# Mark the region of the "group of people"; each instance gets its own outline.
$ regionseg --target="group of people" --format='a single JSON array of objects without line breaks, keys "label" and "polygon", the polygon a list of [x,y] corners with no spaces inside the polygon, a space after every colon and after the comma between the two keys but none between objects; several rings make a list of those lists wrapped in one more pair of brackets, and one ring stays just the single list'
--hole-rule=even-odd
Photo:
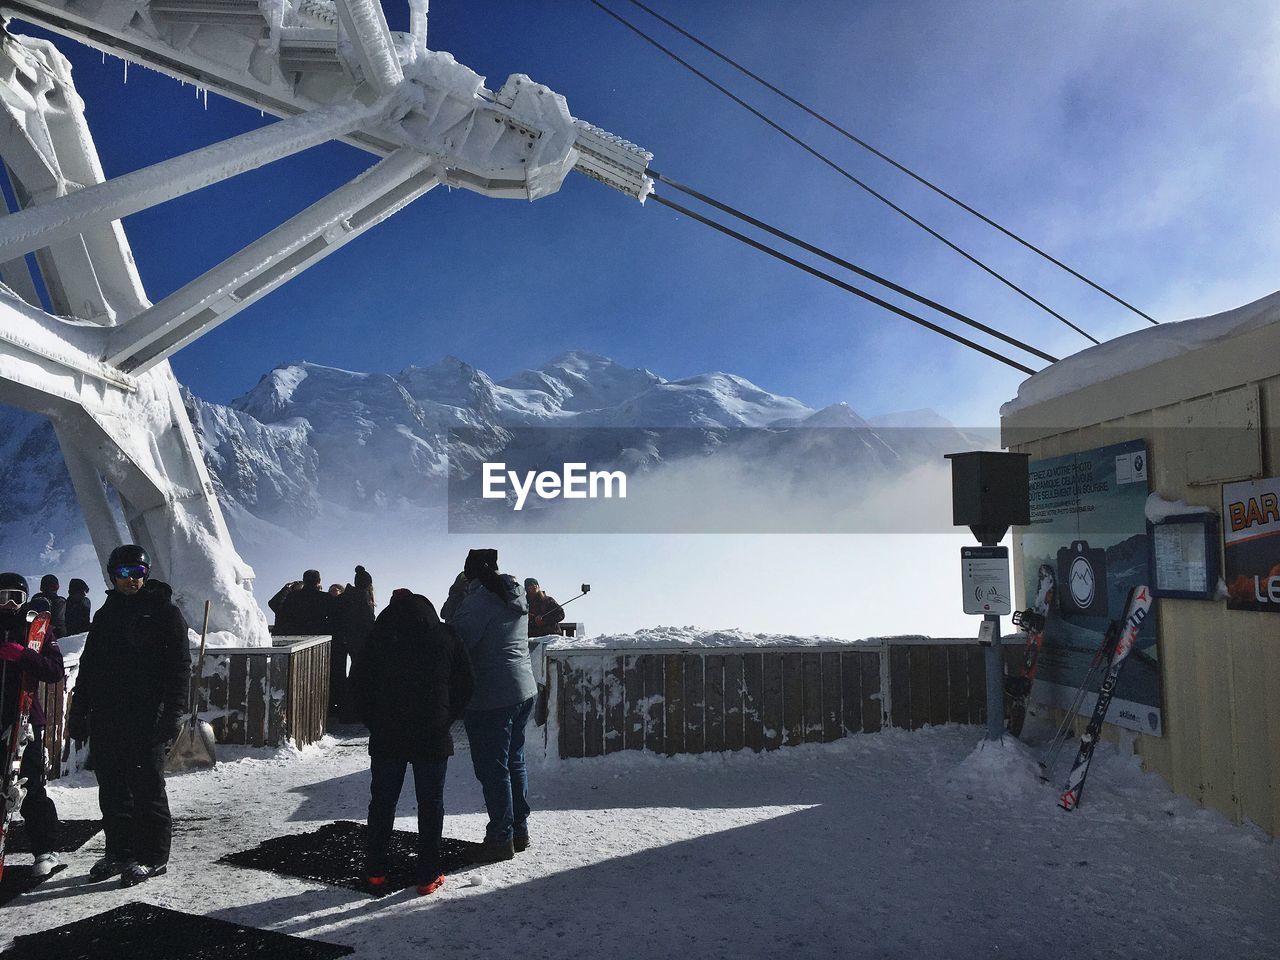
[{"label": "group of people", "polygon": [[[433,893],[443,882],[440,851],[444,814],[444,788],[448,761],[454,752],[452,724],[463,719],[475,776],[479,782],[488,817],[484,841],[471,850],[473,863],[508,860],[529,847],[528,773],[525,758],[525,731],[539,694],[530,659],[530,638],[555,634],[565,614],[531,577],[523,586],[513,577],[499,572],[496,549],[471,550],[440,611],[427,597],[404,588],[395,590],[352,659],[349,691],[360,720],[368,727],[371,768],[365,880],[374,893],[385,888],[395,811],[408,769],[412,768],[418,815],[417,886],[419,894]],[[319,593],[319,573],[308,571],[302,588]],[[288,614],[282,602],[278,615]]]},{"label": "group of people", "polygon": [[[328,634],[341,644],[343,697],[334,706],[351,711],[368,727],[371,768],[365,879],[372,892],[385,888],[394,814],[407,770],[412,766],[418,806],[417,892],[432,893],[444,882],[440,858],[446,766],[454,751],[451,726],[462,719],[488,816],[484,840],[470,854],[477,864],[510,859],[530,845],[525,731],[538,695],[529,652],[543,637],[557,634],[565,612],[531,577],[523,583],[499,571],[496,549],[472,549],[439,612],[428,598],[405,588],[394,590],[386,607],[374,617],[372,577],[358,565],[352,582],[335,597],[323,590],[319,573],[309,569],[299,583],[286,585],[271,601],[278,634]],[[152,577],[150,559],[143,548],[128,543],[112,551],[106,567],[112,587],[89,625],[65,722],[66,736],[79,745],[89,741],[97,781],[107,849],[89,871],[90,882],[119,876],[123,887],[166,873],[173,831],[164,778],[165,755],[179,733],[188,697],[191,664],[187,624],[168,585]],[[29,595],[24,577],[0,573],[0,664],[4,664],[3,728],[14,722],[19,685],[36,681],[58,682],[65,673],[58,639],[80,625],[82,590],[61,599],[56,578],[45,577],[39,593]],[[28,790],[22,808],[40,876],[57,866],[57,811],[45,788],[42,709],[35,703],[29,721],[36,731],[21,760]],[[26,647],[26,612],[49,611],[54,624],[41,650]],[[348,655],[354,661],[348,684],[344,665]]]},{"label": "group of people", "polygon": [[376,606],[372,578],[363,566],[356,565],[352,582],[346,585],[334,584],[325,592],[319,570],[305,570],[302,580],[287,583],[267,602],[276,617],[271,631],[276,635],[327,635],[331,636],[329,713],[331,718],[341,722],[354,722],[356,718],[349,683],[349,663],[359,658],[374,624]]}]

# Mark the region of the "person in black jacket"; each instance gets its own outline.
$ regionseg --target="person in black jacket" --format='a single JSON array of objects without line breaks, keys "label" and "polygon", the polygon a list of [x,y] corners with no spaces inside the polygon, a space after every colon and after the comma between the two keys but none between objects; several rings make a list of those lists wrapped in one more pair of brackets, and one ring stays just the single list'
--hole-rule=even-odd
[{"label": "person in black jacket", "polygon": [[51,625],[58,638],[62,638],[68,635],[65,617],[66,599],[59,595],[60,582],[54,574],[47,574],[41,577],[40,590],[31,599],[42,598],[47,602],[51,618]]},{"label": "person in black jacket", "polygon": [[[38,595],[27,600],[27,581],[17,573],[0,573],[0,731],[4,731],[3,745],[8,747],[8,732],[18,716],[19,696],[23,688],[31,689],[37,682],[59,683],[64,677],[63,657],[54,630],[49,630],[39,651],[26,646],[28,630],[27,611],[48,612],[48,603]],[[19,776],[26,778],[25,795],[21,809],[34,857],[33,874],[47,877],[59,862],[56,852],[59,821],[56,806],[47,793],[44,742],[45,715],[40,697],[35,697],[27,714],[33,737],[22,750]]]},{"label": "person in black jacket", "polygon": [[163,772],[168,747],[177,736],[188,697],[190,678],[190,647],[187,624],[167,584],[149,579],[150,563],[143,548],[130,544],[113,550],[106,568],[114,585],[92,623],[85,641],[66,728],[73,741],[90,740],[106,842],[106,855],[91,867],[89,879],[96,882],[119,874],[126,887],[167,872],[172,826]]},{"label": "person in black jacket", "polygon": [[91,604],[88,598],[88,585],[83,579],[73,578],[68,584],[68,596],[66,602],[66,627],[68,636],[88,632],[91,620]]},{"label": "person in black jacket", "polygon": [[330,713],[337,716],[341,723],[358,722],[348,679],[348,657],[353,665],[359,658],[375,623],[372,577],[362,565],[355,568],[354,581],[332,599],[332,625],[330,687]]},{"label": "person in black jacket", "polygon": [[420,896],[432,893],[445,881],[440,869],[440,847],[444,814],[443,792],[448,759],[454,753],[450,725],[462,716],[472,694],[473,682],[469,660],[451,629],[442,623],[429,599],[400,588],[379,616],[352,675],[357,705],[370,734],[371,790],[368,817],[366,880],[374,892],[385,888],[389,845],[398,801],[407,766],[412,764],[418,812],[417,889]]},{"label": "person in black jacket", "polygon": [[320,573],[314,569],[305,571],[300,587],[297,583],[288,584],[269,601],[269,606],[277,614],[273,634],[279,636],[315,636],[332,634],[333,598],[323,589]]}]

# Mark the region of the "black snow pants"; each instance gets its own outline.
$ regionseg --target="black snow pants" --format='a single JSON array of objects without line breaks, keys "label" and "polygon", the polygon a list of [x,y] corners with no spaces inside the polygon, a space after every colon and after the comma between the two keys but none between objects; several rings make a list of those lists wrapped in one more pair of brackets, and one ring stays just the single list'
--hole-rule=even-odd
[{"label": "black snow pants", "polygon": [[99,790],[99,800],[106,843],[106,855],[113,860],[133,860],[146,865],[167,864],[171,847],[172,824],[163,771],[165,752],[163,745],[153,745],[142,739],[115,736],[95,737],[91,736],[90,743]]},{"label": "black snow pants", "polygon": [[47,794],[43,728],[34,728],[33,733],[34,739],[25,746],[21,761],[20,776],[26,778],[26,796],[20,809],[31,850],[36,855],[57,851],[58,814],[54,802]]}]

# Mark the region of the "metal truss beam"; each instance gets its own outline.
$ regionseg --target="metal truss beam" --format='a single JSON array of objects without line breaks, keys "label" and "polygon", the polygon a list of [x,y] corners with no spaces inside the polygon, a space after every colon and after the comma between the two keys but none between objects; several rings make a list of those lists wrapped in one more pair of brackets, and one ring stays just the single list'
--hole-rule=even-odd
[{"label": "metal truss beam", "polygon": [[406,149],[393,154],[361,175],[112,332],[106,362],[128,372],[141,373],[231,317],[288,280],[379,223],[440,182],[428,159]]},{"label": "metal truss beam", "polygon": [[39,206],[27,208],[0,220],[0,262],[7,262],[48,245],[75,237],[91,226],[109,222],[329,141],[354,128],[373,111],[370,107],[354,103],[328,107],[270,125],[102,183],[80,189]]}]

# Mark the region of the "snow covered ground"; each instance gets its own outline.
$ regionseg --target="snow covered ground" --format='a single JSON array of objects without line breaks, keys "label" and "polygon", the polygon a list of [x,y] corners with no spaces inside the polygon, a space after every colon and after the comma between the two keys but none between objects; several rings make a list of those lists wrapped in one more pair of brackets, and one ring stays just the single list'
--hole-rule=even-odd
[{"label": "snow covered ground", "polygon": [[[665,758],[631,752],[588,761],[555,761],[534,749],[532,847],[513,861],[463,873],[427,899],[406,891],[379,901],[349,890],[218,864],[216,858],[283,833],[312,831],[329,820],[363,818],[369,781],[363,739],[335,737],[301,751],[229,750],[218,769],[170,778],[171,807],[179,821],[169,875],[132,890],[79,884],[102,849],[101,834],[69,858],[69,868],[0,911],[0,948],[14,937],[105,911],[131,899],[356,948],[355,957],[838,957],[1199,958],[1274,958],[1280,954],[1280,845],[1179,798],[1108,745],[1100,748],[1081,810],[1069,815],[1054,806],[1055,791],[1036,780],[1033,750],[1020,743],[978,751],[979,728],[950,726],[914,732],[892,731],[759,755],[747,753]],[[445,835],[480,839],[485,816],[465,751],[451,763]],[[84,819],[98,813],[90,774],[53,790],[63,816]],[[414,829],[407,785],[398,827]]]}]

